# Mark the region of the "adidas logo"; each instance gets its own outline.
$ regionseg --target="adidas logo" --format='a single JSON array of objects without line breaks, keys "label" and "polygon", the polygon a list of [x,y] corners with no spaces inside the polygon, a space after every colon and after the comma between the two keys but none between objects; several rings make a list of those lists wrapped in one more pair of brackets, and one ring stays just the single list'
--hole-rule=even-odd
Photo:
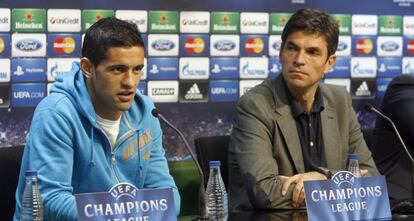
[{"label": "adidas logo", "polygon": [[359,87],[357,89],[355,93],[356,96],[369,96],[371,95],[371,91],[370,91],[366,82],[367,81],[363,81]]},{"label": "adidas logo", "polygon": [[203,93],[202,95],[197,84],[195,82],[189,89],[186,93],[184,97],[185,99],[190,100],[194,100],[203,99]]}]

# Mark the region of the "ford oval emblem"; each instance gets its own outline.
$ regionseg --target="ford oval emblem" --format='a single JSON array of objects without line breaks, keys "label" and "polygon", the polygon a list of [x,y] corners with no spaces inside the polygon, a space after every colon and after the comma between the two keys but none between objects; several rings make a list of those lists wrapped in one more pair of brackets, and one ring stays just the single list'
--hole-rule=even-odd
[{"label": "ford oval emblem", "polygon": [[35,51],[39,50],[42,46],[43,45],[42,42],[36,39],[24,39],[17,41],[15,45],[17,49],[21,50],[26,52]]},{"label": "ford oval emblem", "polygon": [[347,49],[348,47],[348,45],[343,41],[339,41],[338,44],[337,51],[343,51]]},{"label": "ford oval emblem", "polygon": [[281,41],[277,41],[272,44],[272,48],[278,51],[279,50],[281,49]]},{"label": "ford oval emblem", "polygon": [[391,41],[386,41],[388,42],[383,42],[385,43],[381,44],[381,49],[388,52],[395,51],[399,48],[399,47],[398,43]]},{"label": "ford oval emblem", "polygon": [[174,42],[170,40],[165,39],[161,39],[156,41],[151,44],[152,48],[159,51],[167,51],[173,49],[175,46]]},{"label": "ford oval emblem", "polygon": [[214,45],[214,48],[218,49],[216,50],[224,51],[228,51],[233,50],[236,46],[237,45],[233,42],[229,40],[219,40],[221,41],[217,41]]}]

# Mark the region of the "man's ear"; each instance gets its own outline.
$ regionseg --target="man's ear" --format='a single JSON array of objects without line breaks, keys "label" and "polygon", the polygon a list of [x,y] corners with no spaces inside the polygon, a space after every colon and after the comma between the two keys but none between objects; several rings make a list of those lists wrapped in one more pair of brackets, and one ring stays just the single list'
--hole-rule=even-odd
[{"label": "man's ear", "polygon": [[335,64],[336,60],[336,55],[334,54],[332,55],[330,55],[327,61],[326,61],[324,73],[326,74],[330,72]]},{"label": "man's ear", "polygon": [[80,60],[80,67],[83,73],[86,78],[91,78],[94,72],[94,66],[92,62],[87,58],[86,57],[82,57]]}]

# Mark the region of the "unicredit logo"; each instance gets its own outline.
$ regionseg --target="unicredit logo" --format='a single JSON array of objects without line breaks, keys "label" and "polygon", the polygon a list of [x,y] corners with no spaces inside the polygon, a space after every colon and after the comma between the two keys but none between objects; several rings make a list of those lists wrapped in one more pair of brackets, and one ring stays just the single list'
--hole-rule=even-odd
[{"label": "unicredit logo", "polygon": [[156,41],[151,44],[152,48],[159,51],[167,51],[173,49],[175,46],[174,42],[173,42],[170,40],[161,39]]},{"label": "unicredit logo", "polygon": [[357,28],[375,28],[375,23],[356,23],[355,26]]},{"label": "unicredit logo", "polygon": [[0,24],[5,24],[9,23],[9,19],[6,17],[2,17],[4,18],[0,18]]},{"label": "unicredit logo", "polygon": [[337,51],[343,51],[347,49],[348,48],[348,44],[347,46],[346,42],[342,41],[340,41],[339,40],[338,45]]},{"label": "unicredit logo", "polygon": [[259,21],[255,20],[253,21],[247,20],[243,20],[242,22],[243,26],[265,26],[267,25],[266,21]]},{"label": "unicredit logo", "polygon": [[380,47],[381,47],[381,49],[388,52],[395,51],[399,48],[399,47],[398,43],[392,41],[388,41],[383,43],[382,43]]},{"label": "unicredit logo", "polygon": [[78,24],[80,23],[80,19],[78,18],[61,18],[51,17],[49,20],[51,24]]},{"label": "unicredit logo", "polygon": [[218,49],[216,50],[225,51],[229,51],[235,49],[236,45],[234,42],[227,40],[219,40],[221,41],[217,41],[214,45],[214,48]]},{"label": "unicredit logo", "polygon": [[23,39],[19,41],[14,45],[20,50],[25,51],[34,51],[38,50],[42,47],[42,43],[38,40],[34,39]]},{"label": "unicredit logo", "polygon": [[183,19],[182,22],[183,25],[197,25],[195,26],[207,25],[207,20],[202,20],[194,19],[196,20]]}]

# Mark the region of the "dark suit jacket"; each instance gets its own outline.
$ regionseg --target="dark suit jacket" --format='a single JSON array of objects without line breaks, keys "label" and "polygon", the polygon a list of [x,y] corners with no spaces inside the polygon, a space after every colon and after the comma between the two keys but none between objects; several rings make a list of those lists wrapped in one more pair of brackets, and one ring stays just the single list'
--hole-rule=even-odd
[{"label": "dark suit jacket", "polygon": [[[411,171],[412,165],[409,158],[403,149],[394,131],[388,123],[381,118],[376,118],[376,128],[374,132],[374,137],[373,156],[380,172],[386,176],[389,196],[391,200],[397,200],[410,198],[411,194]],[[407,147],[413,152],[414,148],[414,74],[399,76],[393,79],[389,85],[382,101],[382,112],[391,119],[393,120],[401,135]]]},{"label": "dark suit jacket", "polygon": [[[241,98],[238,104],[229,149],[229,201],[231,210],[239,210],[257,208],[261,209],[272,208],[291,208],[291,187],[286,197],[281,196],[281,182],[277,179],[278,175],[290,176],[305,172],[301,146],[296,126],[283,85],[281,75],[272,81],[266,80],[261,84],[252,89]],[[370,175],[379,175],[365,142],[348,94],[344,88],[330,85],[319,85],[324,100],[325,108],[321,113],[322,132],[324,149],[328,168],[335,171],[346,169],[348,153],[360,153],[360,169],[368,169]]]}]

